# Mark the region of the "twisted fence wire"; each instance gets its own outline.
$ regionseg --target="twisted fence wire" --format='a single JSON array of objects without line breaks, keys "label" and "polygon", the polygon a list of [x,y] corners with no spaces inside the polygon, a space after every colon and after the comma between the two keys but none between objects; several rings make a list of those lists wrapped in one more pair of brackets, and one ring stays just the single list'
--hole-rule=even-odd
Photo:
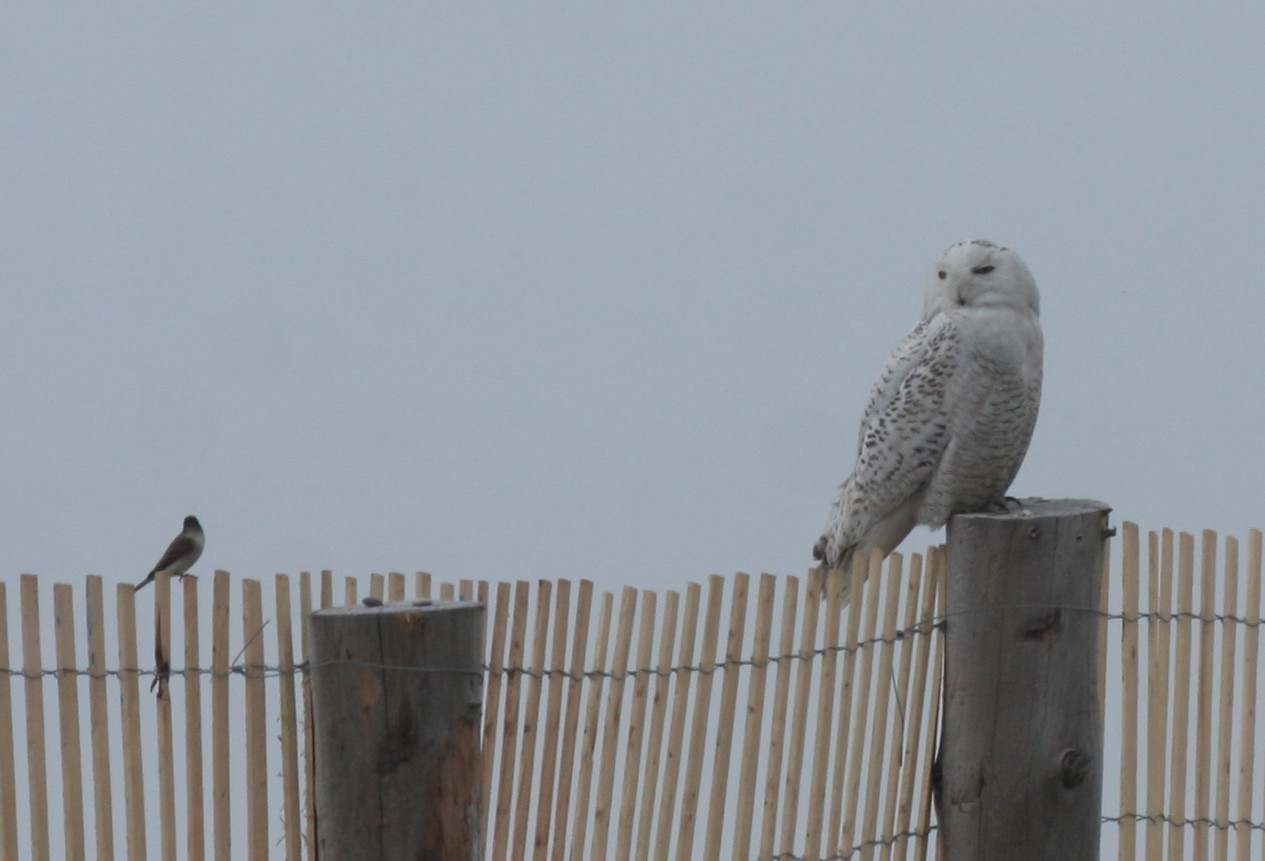
[{"label": "twisted fence wire", "polygon": [[[782,662],[804,661],[811,662],[829,653],[848,653],[879,645],[899,643],[910,637],[940,631],[955,617],[973,613],[1018,610],[1050,611],[1049,605],[1006,605],[941,614],[897,631],[891,637],[877,636],[851,643],[835,644],[763,658],[720,659],[710,666],[684,664],[662,669],[654,667],[636,667],[621,671],[594,669],[578,673],[562,668],[534,669],[523,666],[494,667],[484,662],[479,673],[465,669],[395,665],[348,659],[337,659],[314,663],[303,661],[291,667],[234,663],[222,671],[196,666],[163,670],[131,667],[95,671],[77,668],[54,668],[28,672],[15,667],[0,667],[0,674],[27,679],[73,675],[100,678],[131,674],[141,676],[194,674],[213,677],[252,674],[253,678],[303,675],[313,670],[333,666],[374,667],[385,671],[421,674],[458,674],[508,677],[518,675],[542,679],[554,677],[579,681],[601,678],[616,680],[635,678],[640,675],[670,677],[680,671],[711,675],[729,668],[775,666]],[[1233,623],[1251,628],[1265,624],[1265,619],[1249,619],[1233,614],[1203,614],[1191,611],[1120,613],[1089,607],[1062,605],[1053,610],[1095,615],[1110,621],[1138,622],[1152,619],[1166,623],[1188,619],[1194,621]]]},{"label": "twisted fence wire", "polygon": [[[0,675],[23,679],[62,678],[69,675],[98,679],[123,676],[160,677],[195,675],[220,678],[238,675],[254,679],[305,675],[324,667],[347,666],[417,674],[453,674],[485,678],[523,676],[539,679],[594,680],[600,679],[623,680],[639,676],[670,677],[681,671],[711,676],[718,671],[745,667],[764,667],[797,661],[812,662],[830,653],[846,653],[884,644],[894,644],[919,635],[929,635],[951,623],[952,618],[970,613],[1003,610],[1051,611],[1049,605],[1010,605],[940,614],[897,631],[891,637],[877,636],[851,643],[827,645],[810,650],[789,652],[762,658],[721,659],[709,666],[686,664],[665,668],[639,667],[618,671],[595,669],[579,672],[561,668],[535,669],[524,666],[494,666],[484,663],[479,671],[455,668],[402,666],[360,660],[340,659],[315,663],[304,661],[289,667],[234,662],[224,671],[204,667],[162,668],[125,667],[110,669],[55,668],[29,672],[20,668],[0,667]],[[1179,610],[1165,611],[1112,612],[1093,607],[1062,605],[1052,609],[1062,612],[1087,613],[1109,621],[1136,624],[1143,622],[1171,623],[1184,620],[1206,622],[1231,623],[1248,628],[1259,628],[1265,620],[1228,613],[1211,613]],[[1122,825],[1133,823],[1156,822],[1178,827],[1206,826],[1220,831],[1237,831],[1242,828],[1265,832],[1265,822],[1242,818],[1224,821],[1208,817],[1176,817],[1163,813],[1122,812],[1116,815],[1101,815],[1100,823]],[[824,856],[820,861],[845,861],[864,849],[886,847],[911,839],[929,839],[940,827],[933,824],[924,829],[906,830],[887,837],[863,841],[846,852]],[[805,856],[783,853],[766,861],[801,861]],[[248,639],[253,640],[262,633],[262,627]],[[392,605],[383,605],[383,610],[390,611]]]}]

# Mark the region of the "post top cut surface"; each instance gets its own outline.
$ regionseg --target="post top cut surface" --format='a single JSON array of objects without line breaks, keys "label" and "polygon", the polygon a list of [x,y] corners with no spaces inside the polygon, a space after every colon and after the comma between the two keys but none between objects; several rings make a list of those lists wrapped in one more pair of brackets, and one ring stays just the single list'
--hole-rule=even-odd
[{"label": "post top cut surface", "polygon": [[327,607],[313,611],[312,616],[329,616],[397,614],[423,614],[436,611],[463,609],[484,608],[482,602],[429,599],[410,599],[412,600],[384,602],[373,606],[358,603],[351,605]]},{"label": "post top cut surface", "polygon": [[1112,507],[1100,501],[1088,499],[1046,499],[1037,497],[1018,499],[1019,507],[1012,501],[1005,510],[955,514],[954,519],[978,519],[982,518],[998,520],[1006,519],[1027,520],[1038,518],[1067,516],[1087,513],[1095,511],[1110,512]]}]

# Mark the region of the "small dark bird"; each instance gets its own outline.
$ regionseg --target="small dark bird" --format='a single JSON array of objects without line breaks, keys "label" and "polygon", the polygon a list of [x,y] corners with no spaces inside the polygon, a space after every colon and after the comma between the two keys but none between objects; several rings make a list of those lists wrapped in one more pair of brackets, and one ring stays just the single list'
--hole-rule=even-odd
[{"label": "small dark bird", "polygon": [[137,591],[152,581],[158,573],[165,572],[173,576],[184,576],[201,556],[205,543],[204,532],[197,518],[193,516],[189,516],[184,519],[182,532],[172,541],[156,565],[141,583],[136,586]]}]

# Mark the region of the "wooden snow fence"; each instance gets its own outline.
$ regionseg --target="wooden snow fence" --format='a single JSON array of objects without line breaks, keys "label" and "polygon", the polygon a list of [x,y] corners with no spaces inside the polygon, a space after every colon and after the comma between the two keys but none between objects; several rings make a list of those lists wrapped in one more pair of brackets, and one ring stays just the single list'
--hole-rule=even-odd
[{"label": "wooden snow fence", "polygon": [[870,577],[855,572],[850,606],[842,607],[843,579],[814,569],[806,578],[735,575],[663,594],[631,588],[595,596],[590,581],[498,585],[488,628],[492,631],[484,720],[487,858],[496,861],[531,859],[620,859],[925,857],[931,830],[928,786],[939,686],[939,638],[934,624],[941,593],[942,555],[933,549],[927,566],[921,556],[870,559]]},{"label": "wooden snow fence", "polygon": [[[870,563],[870,575],[843,607],[838,577],[712,577],[678,591],[598,591],[590,581],[434,584],[427,574],[334,579],[330,573],[237,582],[216,571],[209,592],[193,577],[134,595],[129,584],[106,589],[100,577],[47,587],[31,574],[0,586],[0,858],[312,858],[314,832],[305,614],[313,608],[355,603],[360,597],[474,599],[488,605],[483,734],[484,857],[491,859],[895,859],[935,857],[936,825],[928,788],[939,717],[943,557],[934,550]],[[1261,533],[1252,529],[1245,542],[1161,531],[1144,536],[1126,522],[1102,620],[1106,745],[1104,857],[1163,859],[1265,858],[1265,773],[1256,704],[1260,636]]]}]

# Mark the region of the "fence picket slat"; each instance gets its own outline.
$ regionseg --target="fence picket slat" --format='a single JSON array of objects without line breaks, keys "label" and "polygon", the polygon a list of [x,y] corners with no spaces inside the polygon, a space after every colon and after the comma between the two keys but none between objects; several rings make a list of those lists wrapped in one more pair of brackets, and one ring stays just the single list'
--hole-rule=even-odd
[{"label": "fence picket slat", "polygon": [[[477,581],[475,585],[475,594],[473,599],[484,605],[485,611],[485,617],[490,615],[489,586],[488,581]],[[485,623],[483,648],[486,655],[489,646],[491,636]]]},{"label": "fence picket slat", "polygon": [[282,822],[286,861],[300,861],[302,846],[301,829],[298,754],[298,731],[296,711],[290,586],[288,575],[277,574],[274,582],[277,628],[277,674],[279,705],[281,773],[282,777]]},{"label": "fence picket slat", "polygon": [[[860,636],[862,645],[858,651],[859,675],[854,694],[857,714],[868,717],[873,659],[873,647],[877,626],[877,612],[881,593],[877,586],[881,573],[881,554],[873,550],[867,557],[860,560],[861,564],[868,563],[868,573],[864,583],[856,584],[854,571],[854,600],[858,604],[857,613],[863,605],[866,612]],[[859,720],[854,724],[848,756],[847,789],[842,816],[842,828],[838,844],[843,852],[850,853],[855,844],[858,827],[857,817],[862,780],[861,775],[865,757],[864,744],[866,720]]]},{"label": "fence picket slat", "polygon": [[615,856],[616,861],[627,861],[631,854],[635,830],[634,826],[638,789],[637,778],[640,768],[645,727],[644,721],[652,667],[651,660],[657,604],[657,595],[648,589],[641,592],[642,611],[639,624],[637,653],[634,660],[633,693],[628,723],[629,731],[623,764],[624,778],[620,794],[620,805]]},{"label": "fence picket slat", "polygon": [[779,792],[782,782],[786,722],[791,676],[794,670],[791,656],[794,648],[798,609],[799,579],[794,576],[787,576],[783,592],[783,610],[780,622],[777,671],[771,718],[768,760],[763,805],[759,858],[769,858],[773,854],[779,819]]},{"label": "fence picket slat", "polygon": [[[485,685],[484,708],[482,733],[481,796],[484,800],[480,832],[488,836],[490,811],[494,802],[492,787],[495,774],[494,767],[497,751],[497,733],[504,676],[504,647],[508,632],[507,622],[512,584],[506,582],[497,584],[496,601],[491,614],[491,644],[487,659],[488,671]],[[419,572],[417,585],[420,599],[429,594],[430,581],[428,574],[424,582]]]},{"label": "fence picket slat", "polygon": [[9,641],[7,599],[6,585],[0,581],[0,858],[4,861],[18,861],[18,832],[15,777],[14,730],[12,711]]},{"label": "fence picket slat", "polygon": [[1194,803],[1193,858],[1197,861],[1208,861],[1209,819],[1211,812],[1212,721],[1214,645],[1216,552],[1217,536],[1209,529],[1202,532],[1200,569],[1199,654],[1196,706],[1195,783]]},{"label": "fence picket slat", "polygon": [[[315,785],[314,733],[310,677],[310,672],[303,672],[301,676],[300,695],[302,700],[303,716],[303,806],[304,813],[303,838],[309,860],[316,857]],[[309,649],[306,619],[313,610],[311,579],[308,572],[300,572],[300,637],[301,645],[300,660],[306,665],[309,660]]]},{"label": "fence picket slat", "polygon": [[622,707],[628,672],[628,661],[631,645],[638,593],[634,587],[625,587],[622,591],[614,651],[609,669],[610,674],[606,699],[605,718],[601,732],[601,755],[599,761],[597,789],[594,795],[596,803],[592,818],[593,827],[592,848],[588,857],[606,858],[610,824],[614,805],[614,774],[616,762],[616,753],[622,717]]},{"label": "fence picket slat", "polygon": [[599,729],[599,717],[602,691],[607,672],[607,654],[609,643],[613,602],[613,594],[604,591],[601,596],[595,655],[588,683],[584,724],[580,742],[579,759],[579,775],[575,783],[576,813],[572,831],[570,858],[583,858],[589,822],[588,812],[592,797],[591,787],[594,757]]},{"label": "fence picket slat", "polygon": [[881,861],[890,861],[896,844],[895,825],[898,803],[898,790],[903,778],[903,746],[910,699],[909,688],[915,637],[913,633],[916,625],[922,619],[917,615],[922,584],[922,555],[915,553],[910,556],[908,567],[909,574],[904,602],[905,612],[901,630],[900,649],[900,666],[893,695],[897,706],[897,713],[893,723],[891,742],[894,754],[889,760],[889,766],[884,803],[884,823],[882,833]]},{"label": "fence picket slat", "polygon": [[[1215,816],[1214,847],[1215,857],[1221,861],[1228,859],[1231,756],[1233,729],[1235,678],[1234,677],[1237,623],[1222,623],[1222,647],[1219,671],[1220,689],[1218,735],[1215,774]],[[1226,537],[1222,612],[1226,620],[1237,618],[1238,576],[1238,543],[1233,537]]]},{"label": "fence picket slat", "polygon": [[181,579],[182,590],[181,605],[183,613],[183,635],[185,641],[185,666],[182,676],[185,693],[185,857],[193,861],[201,861],[206,855],[206,832],[204,814],[202,810],[202,686],[197,628],[197,578],[190,574]]},{"label": "fence picket slat", "polygon": [[[1151,617],[1148,624],[1148,648],[1153,650],[1148,669],[1147,788],[1147,810],[1161,811],[1167,783],[1168,719],[1170,665],[1171,661],[1173,561],[1171,532],[1167,531],[1161,536],[1154,532],[1148,533],[1148,578],[1152,586],[1148,606]],[[1145,854],[1148,859],[1161,858],[1166,832],[1165,823],[1157,817],[1148,821],[1146,831]]]},{"label": "fence picket slat", "polygon": [[333,575],[332,571],[328,569],[321,570],[320,583],[320,587],[319,607],[326,608],[333,605]]},{"label": "fence picket slat", "polygon": [[735,834],[733,844],[733,856],[740,858],[749,857],[752,832],[754,827],[754,807],[768,667],[774,605],[777,579],[766,573],[761,575],[757,603],[744,729],[744,735],[737,801],[735,811]]},{"label": "fence picket slat", "polygon": [[[523,659],[526,637],[528,605],[530,597],[530,583],[519,580],[515,585],[509,644],[507,680],[504,686],[504,702],[501,739],[500,772],[495,806],[496,824],[492,855],[493,861],[504,861],[512,838],[512,824],[510,818],[514,785],[513,779],[519,736],[519,714]],[[440,584],[441,601],[450,599],[442,597],[451,584]]]},{"label": "fence picket slat", "polygon": [[547,854],[554,806],[554,791],[557,780],[559,735],[562,717],[562,696],[566,680],[557,673],[565,666],[567,636],[569,630],[571,582],[562,578],[556,583],[554,617],[551,652],[549,664],[551,671],[548,677],[548,693],[544,731],[544,746],[542,754],[534,839],[533,861],[544,861]]},{"label": "fence picket slat", "polygon": [[197,576],[189,575],[183,578],[182,607],[183,611],[185,715],[186,832],[186,857],[192,861],[202,861],[205,854],[205,833],[203,783],[203,765],[200,649],[198,623],[199,617],[197,591],[199,582]]},{"label": "fence picket slat", "polygon": [[260,580],[242,579],[243,621],[242,634],[245,641],[243,652],[245,679],[245,719],[247,834],[247,857],[252,861],[267,861],[270,850],[267,802],[267,738],[265,669],[263,629],[262,592]]},{"label": "fence picket slat", "polygon": [[816,646],[816,633],[820,607],[822,603],[825,569],[815,568],[809,570],[804,601],[804,612],[801,619],[799,658],[797,662],[795,694],[791,716],[791,730],[789,746],[786,752],[784,792],[780,832],[779,854],[793,854],[795,835],[798,829],[798,803],[803,764],[805,736],[808,720],[809,695],[811,690],[812,668],[811,658]]},{"label": "fence picket slat", "polygon": [[[931,705],[922,742],[923,752],[922,776],[919,785],[920,805],[916,824],[914,828],[914,858],[925,861],[931,842],[931,819],[933,768],[937,735],[934,728],[938,726],[941,700],[944,642],[943,631],[936,625],[928,631],[927,639],[931,646],[930,666],[932,670],[931,683],[925,695]],[[929,549],[928,562],[930,577],[927,588],[934,600],[932,612],[923,618],[936,619],[944,610],[946,600],[945,561],[943,547]]]},{"label": "fence picket slat", "polygon": [[1107,686],[1108,620],[1108,610],[1110,601],[1112,541],[1106,540],[1101,542],[1100,590],[1097,607],[1098,616],[1097,659],[1096,675],[1098,698],[1098,735],[1102,736],[1105,725]]},{"label": "fence picket slat", "polygon": [[54,624],[59,714],[61,776],[62,788],[64,857],[70,861],[85,858],[83,793],[79,717],[78,676],[75,651],[73,597],[72,587],[68,584],[54,584]]},{"label": "fence picket slat", "polygon": [[817,712],[808,804],[807,822],[803,852],[806,861],[816,861],[820,857],[825,804],[827,771],[831,762],[830,741],[835,700],[842,599],[845,591],[844,584],[847,575],[837,571],[826,574],[826,609],[822,652],[818,660]]},{"label": "fence picket slat", "polygon": [[156,696],[156,705],[160,848],[163,861],[175,861],[176,855],[174,755],[171,694],[169,680],[171,657],[171,575],[160,571],[154,582],[154,645],[155,677],[150,689]]},{"label": "fence picket slat", "polygon": [[50,853],[48,813],[44,707],[38,595],[38,580],[35,575],[23,574],[20,580],[24,685],[24,699],[26,719],[28,778],[29,835],[31,855],[37,861],[47,861]]},{"label": "fence picket slat", "polygon": [[132,585],[124,583],[117,586],[116,608],[118,623],[119,678],[125,805],[127,828],[127,856],[130,861],[143,861],[147,856],[145,802],[140,725],[139,678],[134,591]]},{"label": "fence picket slat", "polygon": [[523,713],[520,737],[520,756],[514,820],[514,833],[511,857],[516,861],[522,861],[526,852],[531,803],[534,796],[533,787],[535,755],[536,729],[538,720],[549,624],[552,594],[552,583],[541,579],[536,586],[536,616],[532,639],[531,659],[525,679],[526,703]]},{"label": "fence picket slat", "polygon": [[1236,854],[1239,859],[1250,859],[1253,830],[1250,826],[1253,799],[1257,680],[1261,621],[1262,535],[1260,530],[1249,530],[1246,575],[1247,581],[1243,616],[1245,623],[1242,666],[1243,690],[1241,701],[1240,727],[1243,734],[1242,745],[1238,759],[1238,792],[1235,830],[1236,834]]},{"label": "fence picket slat", "polygon": [[[110,743],[106,673],[104,588],[100,575],[89,575],[86,579],[86,608],[88,641],[89,707],[92,754],[95,838],[95,856],[98,861],[112,861],[114,854],[114,839],[110,757]],[[3,615],[2,599],[0,600],[0,619]],[[6,638],[0,628],[0,642]]]},{"label": "fence picket slat", "polygon": [[637,837],[634,857],[639,861],[645,861],[650,857],[651,841],[662,760],[664,732],[668,710],[672,668],[671,658],[675,645],[679,608],[679,592],[670,589],[666,595],[663,618],[660,626],[659,648],[654,683],[654,695],[651,707],[650,729],[644,747],[644,766],[640,788],[641,792],[640,813],[637,824]]},{"label": "fence picket slat", "polygon": [[686,590],[686,599],[679,642],[677,666],[673,673],[674,678],[672,711],[666,746],[662,788],[660,794],[653,856],[656,861],[667,861],[673,824],[677,807],[676,800],[680,771],[682,747],[692,676],[688,668],[693,662],[701,588],[698,583],[689,583]]},{"label": "fence picket slat", "polygon": [[[740,572],[735,576],[731,597],[731,610],[725,654],[721,696],[717,717],[710,799],[705,833],[704,858],[719,858],[721,854],[721,840],[728,788],[740,670],[748,600],[749,576]],[[724,578],[717,578],[722,584]]]},{"label": "fence picket slat", "polygon": [[1185,849],[1185,836],[1182,828],[1186,823],[1186,814],[1190,681],[1192,670],[1191,652],[1194,572],[1193,555],[1193,537],[1187,533],[1180,533],[1178,547],[1177,588],[1176,648],[1173,665],[1172,734],[1169,813],[1171,825],[1168,856],[1175,861],[1182,861]]},{"label": "fence picket slat", "polygon": [[696,831],[701,780],[708,733],[708,721],[716,660],[722,604],[724,596],[724,578],[712,574],[708,579],[708,599],[704,621],[704,629],[699,654],[699,679],[694,691],[694,703],[689,735],[688,750],[677,838],[677,861],[687,861],[695,857],[694,836]]},{"label": "fence picket slat", "polygon": [[[859,859],[866,861],[872,857],[875,846],[874,841],[880,838],[878,828],[879,802],[882,796],[882,776],[887,747],[888,711],[894,677],[892,668],[896,629],[896,616],[900,601],[903,573],[902,556],[893,552],[888,559],[887,586],[881,640],[878,644],[878,694],[872,722],[871,741],[867,754],[869,775],[862,836],[864,843]],[[874,589],[876,599],[879,593],[877,583]]]},{"label": "fence picket slat", "polygon": [[1139,558],[1139,539],[1137,525],[1127,522],[1122,525],[1122,581],[1123,615],[1121,630],[1122,735],[1121,744],[1120,809],[1127,816],[1119,822],[1119,857],[1131,861],[1136,857],[1137,821],[1130,816],[1137,811],[1137,780],[1138,693],[1139,670],[1138,656]]},{"label": "fence picket slat", "polygon": [[212,671],[210,684],[212,705],[212,728],[211,745],[212,767],[213,848],[215,861],[231,861],[231,827],[229,761],[229,686],[230,638],[229,629],[230,607],[230,578],[228,572],[217,569],[213,576],[212,622]]},{"label": "fence picket slat", "polygon": [[916,633],[911,635],[910,650],[914,653],[912,674],[901,758],[902,764],[893,830],[892,856],[904,859],[913,823],[913,799],[919,761],[919,742],[922,737],[922,719],[929,693],[926,683],[930,650],[935,631],[933,620],[936,608],[937,594],[936,572],[933,566],[934,554],[926,556],[923,569]]},{"label": "fence picket slat", "polygon": [[854,714],[853,690],[859,649],[861,617],[864,609],[862,601],[866,567],[854,561],[853,569],[845,575],[851,579],[847,594],[857,596],[849,603],[843,667],[839,684],[838,714],[834,745],[835,763],[830,791],[830,814],[827,833],[828,838],[827,849],[836,856],[843,852],[842,839],[845,786],[853,720],[858,718],[864,726],[865,714]]},{"label": "fence picket slat", "polygon": [[551,858],[560,861],[565,857],[568,844],[568,829],[574,770],[574,762],[577,749],[579,719],[584,683],[592,605],[593,582],[582,578],[578,589],[567,685],[565,710],[559,756],[558,775],[553,824]]}]

